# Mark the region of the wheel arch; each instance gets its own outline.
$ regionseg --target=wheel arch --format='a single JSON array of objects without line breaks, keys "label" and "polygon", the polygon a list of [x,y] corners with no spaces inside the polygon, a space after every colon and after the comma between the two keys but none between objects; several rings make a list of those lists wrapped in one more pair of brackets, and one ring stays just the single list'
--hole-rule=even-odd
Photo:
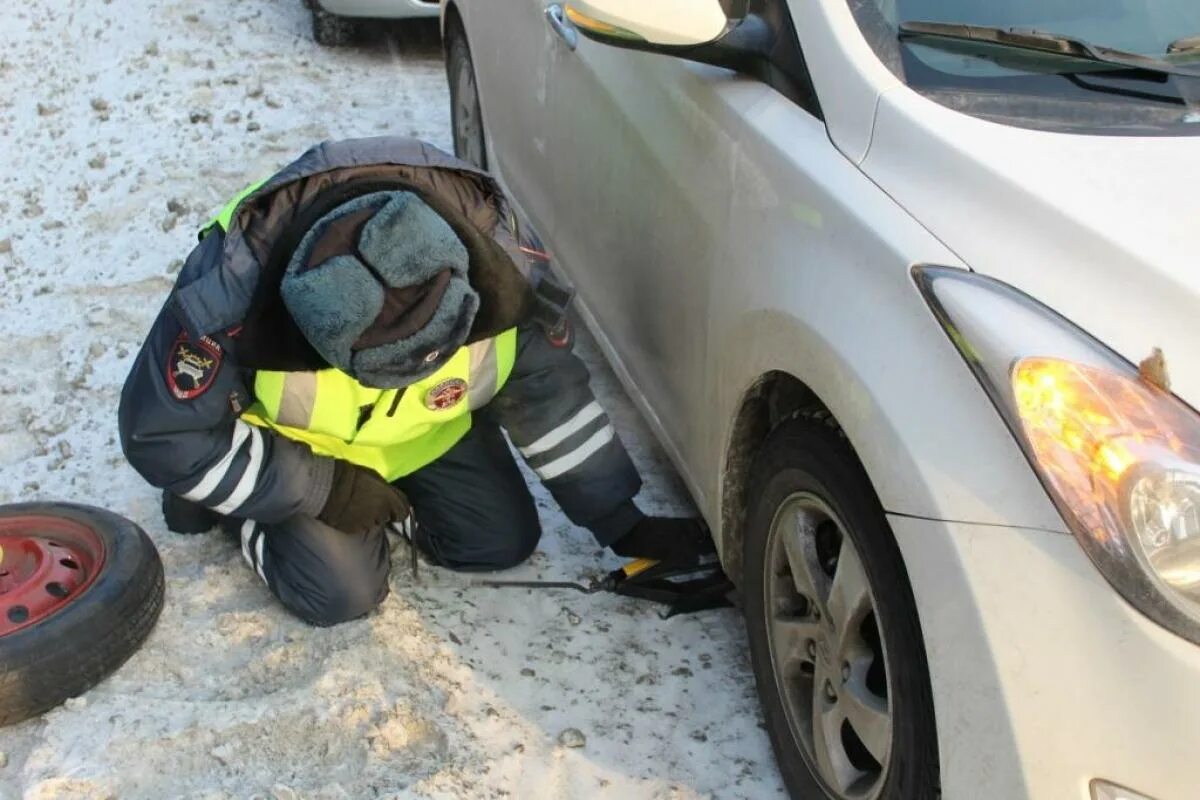
[{"label": "wheel arch", "polygon": [[[957,380],[958,388],[979,392],[959,360],[941,360],[936,371],[921,353],[922,339],[916,336],[907,339],[908,346],[895,350],[898,360],[882,358],[881,331],[873,331],[843,314],[834,317],[839,327],[828,328],[817,313],[796,313],[793,309],[767,306],[743,315],[728,331],[715,355],[722,368],[712,371],[729,383],[718,392],[724,425],[715,459],[720,465],[717,485],[710,487],[716,498],[722,560],[735,582],[740,582],[749,478],[754,459],[771,432],[784,420],[803,413],[838,429],[865,472],[878,501],[886,511],[925,516],[937,516],[948,469],[928,469],[930,458],[943,458],[945,442],[937,446],[931,427],[949,416],[945,404],[962,408],[962,392],[949,387],[932,392],[927,402],[917,398],[913,387],[935,389],[942,370]],[[951,348],[944,334],[932,326],[922,333],[930,344]],[[980,405],[980,410],[995,415],[988,406]]]},{"label": "wheel arch", "polygon": [[769,273],[752,285],[739,310],[719,322],[710,345],[709,376],[717,414],[702,458],[711,467],[702,486],[706,511],[718,534],[723,561],[734,580],[739,582],[748,471],[759,446],[777,423],[795,411],[824,414],[841,429],[886,513],[924,518],[965,521],[1056,530],[1061,521],[1009,431],[904,272],[854,275],[848,267],[822,269],[820,284],[807,271],[779,276]]},{"label": "wheel arch", "polygon": [[[741,316],[720,339],[722,345],[713,353],[719,366],[709,373],[722,376],[722,385],[715,388],[723,427],[711,443],[719,449],[709,455],[717,465],[715,485],[707,487],[716,503],[708,509],[720,529],[719,542],[725,569],[738,584],[742,577],[742,550],[751,468],[759,451],[778,424],[797,415],[808,415],[838,429],[866,473],[874,493],[886,510],[903,512],[934,507],[934,487],[927,482],[918,467],[923,437],[909,435],[912,425],[897,417],[897,375],[902,375],[906,365],[897,363],[881,371],[869,337],[854,337],[844,330],[825,330],[788,309],[767,306]],[[906,401],[904,410],[912,411],[915,405]]]},{"label": "wheel arch", "polygon": [[745,534],[748,486],[755,458],[774,429],[783,421],[798,416],[809,416],[841,431],[841,427],[833,413],[812,388],[789,371],[774,369],[758,375],[743,392],[729,429],[728,442],[725,449],[720,491],[721,537],[722,561],[727,572],[739,586],[743,577],[742,550]]}]

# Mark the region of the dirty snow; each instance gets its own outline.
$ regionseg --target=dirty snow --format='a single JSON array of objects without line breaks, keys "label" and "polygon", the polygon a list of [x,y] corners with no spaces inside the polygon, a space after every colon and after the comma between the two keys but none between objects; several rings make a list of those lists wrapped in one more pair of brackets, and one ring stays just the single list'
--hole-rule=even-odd
[{"label": "dirty snow", "polygon": [[[161,550],[168,582],[167,608],[146,647],[111,679],[46,716],[0,731],[0,798],[484,798],[766,798],[783,796],[758,714],[739,616],[733,610],[662,622],[648,606],[624,598],[468,589],[460,575],[428,568],[414,586],[398,550],[390,598],[370,618],[328,630],[312,629],[284,614],[223,536],[173,537],[160,523],[157,494],[123,463],[116,440],[115,414],[120,383],[200,226],[228,195],[325,138],[399,132],[449,145],[447,100],[435,28],[391,29],[356,49],[330,53],[311,44],[301,0],[121,0],[29,0],[5,5],[0,21],[0,501],[67,499],[111,507],[141,523]],[[686,512],[684,491],[592,347],[583,344],[600,390],[649,482],[640,502],[649,510]],[[614,565],[537,490],[547,534],[537,555],[511,577],[579,578]]]}]

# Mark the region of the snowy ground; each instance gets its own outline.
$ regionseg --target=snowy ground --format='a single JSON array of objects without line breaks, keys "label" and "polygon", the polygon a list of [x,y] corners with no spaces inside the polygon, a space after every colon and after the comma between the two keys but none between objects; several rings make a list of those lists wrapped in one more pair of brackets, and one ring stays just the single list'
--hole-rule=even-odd
[{"label": "snowy ground", "polygon": [[[43,718],[0,731],[0,798],[577,798],[766,798],[783,796],[759,720],[740,618],[731,610],[663,622],[645,604],[613,597],[465,589],[463,577],[427,568],[418,586],[398,567],[389,600],[370,618],[329,630],[312,629],[285,615],[223,537],[174,537],[161,526],[155,492],[124,464],[116,440],[116,399],[128,365],[201,225],[230,193],[294,157],[317,139],[386,133],[415,134],[447,146],[449,122],[436,30],[401,31],[345,53],[319,50],[310,41],[301,0],[26,0],[0,9],[0,502],[65,498],[110,507],[141,523],[160,548],[168,580],[167,608],[147,646],[110,680]],[[665,459],[592,349],[586,348],[600,390],[649,482],[641,500],[648,509],[684,511],[687,502]],[[538,490],[547,535],[537,556],[513,577],[577,578],[613,566]],[[556,738],[567,727],[584,732],[583,748],[562,748]]]}]

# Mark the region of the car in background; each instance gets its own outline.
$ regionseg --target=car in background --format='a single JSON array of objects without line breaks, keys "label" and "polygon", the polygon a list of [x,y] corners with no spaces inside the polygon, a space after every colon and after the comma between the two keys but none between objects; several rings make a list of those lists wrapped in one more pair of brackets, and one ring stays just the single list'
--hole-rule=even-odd
[{"label": "car in background", "polygon": [[1058,800],[1190,800],[1200,787],[1200,379],[1200,5],[1193,0],[573,0],[443,0],[441,11],[457,154],[491,168],[579,292],[581,314],[684,477],[741,592],[764,718],[787,786],[795,798],[918,800],[935,797]]},{"label": "car in background", "polygon": [[416,18],[429,18],[438,16],[439,9],[437,0],[305,0],[306,5],[311,9],[313,38],[318,44],[331,47],[341,46],[352,43],[356,38],[363,20],[398,20]]}]

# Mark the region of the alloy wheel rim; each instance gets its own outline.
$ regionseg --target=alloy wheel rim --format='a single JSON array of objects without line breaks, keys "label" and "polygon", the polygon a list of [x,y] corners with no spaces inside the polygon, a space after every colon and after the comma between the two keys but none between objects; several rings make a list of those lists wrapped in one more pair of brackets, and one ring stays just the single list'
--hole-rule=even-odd
[{"label": "alloy wheel rim", "polygon": [[463,59],[460,63],[456,83],[456,99],[454,119],[454,131],[457,152],[461,158],[477,166],[483,165],[481,123],[478,112],[477,93],[470,60]]},{"label": "alloy wheel rim", "polygon": [[828,793],[839,800],[876,800],[886,781],[893,743],[894,725],[884,636],[879,624],[878,608],[860,557],[839,516],[820,497],[802,491],[789,496],[777,510],[768,535],[764,591],[768,640],[777,687],[792,737]]}]

